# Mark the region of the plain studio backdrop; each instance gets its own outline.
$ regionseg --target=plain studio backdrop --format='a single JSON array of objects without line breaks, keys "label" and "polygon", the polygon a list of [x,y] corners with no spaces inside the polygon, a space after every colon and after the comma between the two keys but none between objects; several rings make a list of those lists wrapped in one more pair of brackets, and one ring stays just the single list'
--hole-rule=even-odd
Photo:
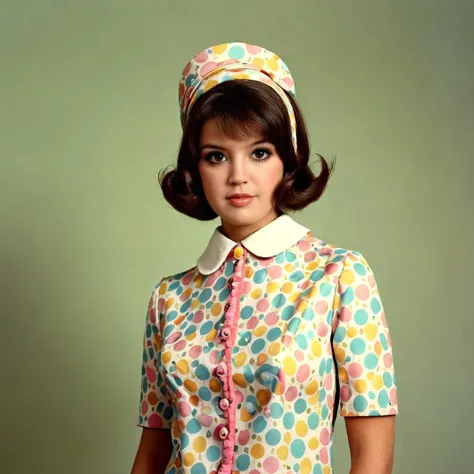
[{"label": "plain studio backdrop", "polygon": [[[375,272],[392,335],[400,408],[397,426],[395,473],[463,474],[472,470],[473,418],[473,279],[474,5],[468,1],[287,1],[4,0],[0,2],[1,292],[1,474],[129,474],[141,432],[136,426],[139,400],[142,335],[149,295],[161,278],[193,266],[218,221],[200,223],[177,213],[164,201],[156,179],[158,171],[175,159],[181,132],[177,100],[179,76],[186,62],[204,47],[230,40],[259,44],[281,55],[294,75],[298,100],[307,120],[313,152],[337,160],[336,170],[321,200],[293,217],[327,242],[362,252]],[[350,460],[343,419],[338,418],[335,434],[335,472],[348,473]]]}]

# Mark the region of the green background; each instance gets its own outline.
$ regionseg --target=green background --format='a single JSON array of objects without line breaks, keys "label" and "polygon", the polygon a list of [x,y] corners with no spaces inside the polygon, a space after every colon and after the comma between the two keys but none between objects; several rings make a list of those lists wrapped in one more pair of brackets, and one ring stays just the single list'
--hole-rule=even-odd
[{"label": "green background", "polygon": [[[0,4],[1,288],[1,474],[107,474],[130,472],[140,433],[136,425],[140,382],[141,344],[148,298],[161,277],[192,267],[218,222],[200,223],[177,213],[164,201],[156,179],[157,171],[175,159],[180,135],[177,96],[179,76],[186,62],[201,49],[220,42],[243,41],[260,45],[280,54],[293,72],[298,98],[310,131],[313,152],[337,159],[336,170],[321,201],[293,217],[327,242],[362,252],[375,271],[392,334],[401,412],[397,420],[395,473],[464,473],[472,471],[473,419],[473,283],[474,7],[471,1],[247,1],[1,0]],[[343,420],[338,419],[335,437],[335,471],[349,472],[349,454]]]}]

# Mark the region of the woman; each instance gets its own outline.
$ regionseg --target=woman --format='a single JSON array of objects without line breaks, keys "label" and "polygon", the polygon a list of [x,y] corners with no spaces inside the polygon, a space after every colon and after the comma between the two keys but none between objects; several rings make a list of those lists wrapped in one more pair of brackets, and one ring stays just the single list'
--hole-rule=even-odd
[{"label": "woman", "polygon": [[132,473],[153,473],[333,473],[332,440],[337,411],[344,417],[351,451],[352,473],[390,473],[393,465],[394,416],[398,411],[390,335],[373,272],[361,253],[324,242],[289,216],[288,212],[302,209],[321,197],[333,169],[321,156],[321,172],[316,178],[308,167],[309,145],[304,120],[295,100],[294,82],[286,65],[277,55],[261,47],[242,43],[227,43],[210,47],[196,55],[185,67],[180,82],[180,105],[183,134],[176,168],[161,173],[160,182],[166,199],[180,212],[200,220],[221,219],[196,265],[181,273],[163,278],[153,289],[149,302],[144,340],[141,399],[138,426],[144,427]]}]

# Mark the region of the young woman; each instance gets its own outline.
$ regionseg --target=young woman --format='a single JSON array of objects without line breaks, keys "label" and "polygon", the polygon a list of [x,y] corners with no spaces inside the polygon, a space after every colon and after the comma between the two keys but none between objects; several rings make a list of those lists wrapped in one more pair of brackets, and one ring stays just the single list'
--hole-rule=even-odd
[{"label": "young woman", "polygon": [[183,133],[176,169],[162,172],[160,181],[166,200],[180,212],[200,220],[221,219],[196,265],[183,272],[163,278],[154,288],[149,301],[144,339],[141,394],[138,423],[144,429],[132,473],[202,474],[213,473],[295,473],[328,474],[333,472],[332,442],[337,410],[345,420],[351,455],[351,474],[390,473],[392,469],[397,398],[390,335],[374,275],[363,254],[325,242],[291,218],[287,212],[301,210],[321,197],[333,169],[321,156],[321,174],[314,176],[308,165],[310,152],[305,123],[295,100],[295,88],[289,69],[277,55],[261,47],[243,43],[225,43],[202,50],[185,66],[180,83],[180,105]]}]

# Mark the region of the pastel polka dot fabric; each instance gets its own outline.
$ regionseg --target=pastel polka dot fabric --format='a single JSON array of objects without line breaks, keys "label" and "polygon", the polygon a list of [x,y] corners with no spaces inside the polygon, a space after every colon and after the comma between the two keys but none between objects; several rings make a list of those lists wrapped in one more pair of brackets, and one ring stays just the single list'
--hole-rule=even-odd
[{"label": "pastel polka dot fabric", "polygon": [[143,354],[142,381],[138,426],[170,430],[174,450],[165,472],[169,474],[242,473],[257,474],[269,473],[328,474],[333,472],[332,440],[336,416],[384,416],[398,414],[397,392],[390,333],[374,274],[363,254],[323,242],[308,231],[304,237],[270,257],[258,257],[245,247],[245,242],[235,244],[216,271],[204,276],[197,267],[163,279],[152,291],[147,312]]},{"label": "pastel polka dot fabric", "polygon": [[279,95],[287,109],[289,115],[292,132],[292,139],[295,150],[297,150],[296,129],[296,121],[292,105],[284,91],[296,98],[295,85],[289,69],[283,60],[276,54],[259,46],[241,42],[231,42],[211,46],[199,52],[187,63],[182,72],[179,84],[179,100],[181,124],[184,126],[191,107],[200,96],[222,82],[235,79],[254,80],[267,84]]}]

